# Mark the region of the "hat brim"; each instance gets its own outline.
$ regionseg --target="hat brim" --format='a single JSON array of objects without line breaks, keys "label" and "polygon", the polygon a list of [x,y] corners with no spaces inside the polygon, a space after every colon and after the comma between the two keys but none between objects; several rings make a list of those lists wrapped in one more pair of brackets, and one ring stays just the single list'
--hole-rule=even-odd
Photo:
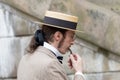
[{"label": "hat brim", "polygon": [[39,22],[35,21],[34,23],[41,25],[47,25],[53,27],[64,29],[76,32],[84,33],[84,31],[76,30],[72,29],[59,26],[48,24],[41,22]]}]

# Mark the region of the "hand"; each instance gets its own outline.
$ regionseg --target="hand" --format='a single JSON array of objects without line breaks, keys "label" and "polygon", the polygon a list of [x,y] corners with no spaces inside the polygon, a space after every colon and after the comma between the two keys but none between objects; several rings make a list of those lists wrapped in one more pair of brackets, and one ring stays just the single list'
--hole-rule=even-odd
[{"label": "hand", "polygon": [[68,61],[70,68],[72,68],[76,71],[74,72],[79,72],[77,71],[82,72],[82,65],[83,63],[81,57],[77,54],[71,54],[69,58],[69,61]]}]

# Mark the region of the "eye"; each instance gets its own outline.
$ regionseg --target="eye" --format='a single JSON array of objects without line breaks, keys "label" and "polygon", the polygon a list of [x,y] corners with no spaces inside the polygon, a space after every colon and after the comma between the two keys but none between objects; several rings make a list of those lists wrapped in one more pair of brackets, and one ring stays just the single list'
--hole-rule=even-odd
[{"label": "eye", "polygon": [[76,37],[76,35],[71,35],[71,39],[73,39],[73,41]]}]

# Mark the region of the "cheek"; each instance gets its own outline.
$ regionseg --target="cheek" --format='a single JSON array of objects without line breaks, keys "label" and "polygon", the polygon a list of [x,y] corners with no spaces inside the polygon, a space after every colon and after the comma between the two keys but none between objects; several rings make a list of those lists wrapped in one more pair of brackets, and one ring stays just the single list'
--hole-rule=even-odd
[{"label": "cheek", "polygon": [[64,49],[67,47],[68,43],[68,42],[69,41],[65,40],[62,42],[61,43],[60,47]]},{"label": "cheek", "polygon": [[66,45],[67,44],[69,44],[73,41],[72,40],[68,38],[68,39],[65,40]]},{"label": "cheek", "polygon": [[63,45],[65,46],[63,47],[69,47],[70,45],[70,40],[65,40]]},{"label": "cheek", "polygon": [[61,42],[61,43],[60,47],[65,49],[69,47],[71,43],[71,39],[67,37]]}]

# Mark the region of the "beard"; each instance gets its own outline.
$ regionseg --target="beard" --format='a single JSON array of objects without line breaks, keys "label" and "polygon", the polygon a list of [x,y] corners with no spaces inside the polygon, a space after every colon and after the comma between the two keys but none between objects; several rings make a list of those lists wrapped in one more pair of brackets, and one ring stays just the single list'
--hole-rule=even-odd
[{"label": "beard", "polygon": [[63,46],[65,38],[64,38],[59,42],[58,46],[59,52],[62,52],[60,53],[65,54],[67,51],[68,53],[70,48],[69,47],[67,48]]},{"label": "beard", "polygon": [[63,54],[67,53],[64,51],[66,49],[63,49],[63,46],[65,38],[64,36],[59,43],[58,46],[59,52],[61,52]]},{"label": "beard", "polygon": [[61,48],[64,43],[64,38],[65,40],[64,36],[59,43],[58,46],[58,48]]}]

